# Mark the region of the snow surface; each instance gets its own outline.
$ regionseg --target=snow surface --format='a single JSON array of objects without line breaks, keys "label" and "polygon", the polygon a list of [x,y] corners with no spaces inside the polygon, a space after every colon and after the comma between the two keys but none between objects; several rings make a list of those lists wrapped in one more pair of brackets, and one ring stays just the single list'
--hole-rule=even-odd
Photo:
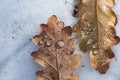
[{"label": "snow surface", "polygon": [[[57,15],[60,20],[64,21],[66,26],[72,26],[76,23],[77,19],[72,16],[72,12],[74,4],[75,4],[76,0],[0,0],[0,80],[36,80],[35,72],[38,70],[41,70],[41,67],[39,65],[32,61],[32,60],[30,56],[31,52],[36,50],[39,48],[38,47],[34,45],[32,41],[30,40],[34,35],[39,34],[39,24],[44,23],[46,23],[48,18],[49,17],[54,14]],[[120,44],[117,45],[112,47],[112,48],[116,55],[116,58],[115,58],[111,60],[110,68],[107,73],[108,74],[102,75],[101,75],[93,68],[89,66],[89,59],[88,54],[82,54],[83,58],[81,66],[78,68],[77,68],[76,72],[80,75],[80,79],[78,80],[120,80],[120,53],[119,55],[120,48]],[[118,35],[120,36],[120,0],[115,0],[116,4],[113,9],[114,9],[118,18],[118,23],[116,26],[116,30]],[[83,66],[84,64],[84,68]]]}]

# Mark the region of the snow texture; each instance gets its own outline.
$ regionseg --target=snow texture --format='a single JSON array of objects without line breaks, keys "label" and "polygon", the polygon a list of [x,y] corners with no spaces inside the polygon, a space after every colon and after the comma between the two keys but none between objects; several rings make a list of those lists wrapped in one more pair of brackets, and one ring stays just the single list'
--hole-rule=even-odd
[{"label": "snow texture", "polygon": [[[72,26],[76,23],[77,19],[72,16],[73,5],[74,6],[76,2],[76,0],[0,0],[0,80],[36,80],[35,72],[42,69],[39,65],[32,61],[32,60],[30,56],[31,52],[37,50],[38,48],[31,40],[31,39],[34,35],[39,34],[39,25],[42,23],[47,23],[47,19],[52,15],[57,15],[60,20],[64,21],[66,26]],[[88,54],[82,54],[83,53],[77,50],[78,54],[79,52],[81,53],[83,57],[82,63],[80,67],[78,69],[77,67],[76,74],[77,72],[80,76],[80,79],[78,80],[120,80],[120,53],[119,55],[120,48],[120,44],[117,45],[112,47],[113,51],[115,52],[116,58],[112,59],[111,61],[110,68],[107,73],[108,74],[102,75],[100,75],[94,68],[90,67],[89,63],[89,59]],[[118,34],[120,37],[120,0],[115,0],[116,5],[114,6],[113,10],[115,11],[118,18],[118,22],[115,28],[117,32],[117,36]]]}]

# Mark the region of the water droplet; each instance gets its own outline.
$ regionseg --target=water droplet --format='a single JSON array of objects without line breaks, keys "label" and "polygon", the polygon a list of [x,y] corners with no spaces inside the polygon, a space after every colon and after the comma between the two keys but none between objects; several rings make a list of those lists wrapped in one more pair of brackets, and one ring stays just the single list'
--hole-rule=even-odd
[{"label": "water droplet", "polygon": [[93,39],[88,39],[87,44],[88,45],[92,43],[93,41]]},{"label": "water droplet", "polygon": [[102,43],[106,44],[108,42],[105,41]]},{"label": "water droplet", "polygon": [[75,6],[75,10],[74,8],[75,12],[79,12],[77,11],[79,10],[77,6]]},{"label": "water droplet", "polygon": [[91,32],[86,31],[85,34],[87,35]]},{"label": "water droplet", "polygon": [[49,41],[46,41],[46,44],[48,47],[51,46],[52,43],[51,40],[47,40]]},{"label": "water droplet", "polygon": [[95,28],[92,29],[95,30],[96,30],[96,26]]},{"label": "water droplet", "polygon": [[95,44],[94,46],[93,44],[93,48],[96,48]]},{"label": "water droplet", "polygon": [[50,52],[49,54],[51,54]]},{"label": "water droplet", "polygon": [[102,41],[101,43],[100,41],[100,45],[102,45],[106,44],[106,41]]},{"label": "water droplet", "polygon": [[68,56],[70,53],[71,52],[67,52]]},{"label": "water droplet", "polygon": [[91,26],[91,24],[88,24],[88,26]]},{"label": "water droplet", "polygon": [[96,50],[95,49],[93,53],[94,55],[98,54],[98,51]]},{"label": "water droplet", "polygon": [[92,31],[94,29],[90,28],[89,29],[88,31]]},{"label": "water droplet", "polygon": [[59,32],[63,31],[61,30],[61,29],[57,31]]},{"label": "water droplet", "polygon": [[53,48],[50,50],[55,51],[55,49]]},{"label": "water droplet", "polygon": [[58,41],[59,48],[60,47],[64,47],[65,45],[64,41]]},{"label": "water droplet", "polygon": [[60,54],[63,52],[58,52]]},{"label": "water droplet", "polygon": [[41,46],[43,43],[42,41],[39,42]]},{"label": "water droplet", "polygon": [[73,29],[75,32],[77,30],[75,26]]},{"label": "water droplet", "polygon": [[112,36],[114,34],[111,33],[108,35]]},{"label": "water droplet", "polygon": [[82,29],[86,30],[88,28],[85,27]]},{"label": "water droplet", "polygon": [[45,37],[46,38],[48,38],[47,34]]}]

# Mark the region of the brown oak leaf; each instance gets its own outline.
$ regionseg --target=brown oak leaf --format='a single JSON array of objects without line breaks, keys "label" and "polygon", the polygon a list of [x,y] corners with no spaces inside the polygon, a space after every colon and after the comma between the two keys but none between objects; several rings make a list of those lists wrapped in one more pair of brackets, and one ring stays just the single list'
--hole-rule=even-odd
[{"label": "brown oak leaf", "polygon": [[36,74],[38,78],[38,80],[78,80],[78,75],[74,73],[75,68],[77,68],[80,64],[81,60],[81,56],[77,54],[73,54],[75,46],[74,45],[74,40],[75,42],[76,38],[71,38],[72,32],[72,31],[71,27],[67,26],[68,27],[64,27],[64,23],[62,21],[58,21],[56,16],[54,15],[48,19],[48,23],[46,24],[41,24],[40,27],[40,31],[41,31],[40,35],[37,35],[32,38],[34,39],[32,39],[35,44],[39,46],[39,50],[31,53],[32,58],[36,63],[40,64],[43,68],[43,70],[41,71],[37,71]]},{"label": "brown oak leaf", "polygon": [[103,74],[107,72],[107,70],[109,67],[110,59],[111,59],[115,56],[113,52],[110,47],[115,44],[118,44],[120,41],[120,39],[117,35],[116,37],[116,32],[114,28],[117,22],[117,19],[115,14],[112,10],[112,8],[114,5],[114,0],[79,0],[79,4],[76,6],[75,7],[74,13],[73,15],[77,17],[80,17],[80,19],[77,24],[74,25],[73,31],[77,33],[81,38],[80,39],[80,46],[79,44],[80,49],[84,52],[89,52],[90,54],[90,65],[96,68],[98,71],[99,72]]}]

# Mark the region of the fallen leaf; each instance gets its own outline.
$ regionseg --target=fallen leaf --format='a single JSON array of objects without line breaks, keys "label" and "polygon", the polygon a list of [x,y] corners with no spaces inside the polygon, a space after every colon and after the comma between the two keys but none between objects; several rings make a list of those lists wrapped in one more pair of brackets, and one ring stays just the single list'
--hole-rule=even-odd
[{"label": "fallen leaf", "polygon": [[58,21],[56,16],[54,15],[48,19],[48,23],[46,24],[41,24],[40,27],[41,32],[40,35],[38,35],[34,36],[32,40],[35,44],[39,46],[39,50],[31,53],[32,58],[36,63],[40,64],[43,68],[43,70],[41,71],[37,71],[36,74],[38,78],[38,80],[78,80],[78,75],[74,73],[74,71],[80,64],[81,60],[81,56],[77,54],[73,54],[75,46],[74,45],[74,40],[75,42],[76,38],[71,38],[72,32],[72,31],[71,27],[67,26],[68,27],[64,27],[64,23],[62,21]]},{"label": "fallen leaf", "polygon": [[73,30],[75,32],[80,36],[80,46],[79,44],[80,49],[84,52],[89,52],[90,54],[90,65],[96,68],[97,71],[103,74],[105,74],[106,73],[108,68],[109,68],[110,59],[111,59],[115,56],[113,52],[110,47],[115,44],[118,44],[120,41],[120,39],[117,35],[116,37],[116,32],[114,28],[117,22],[117,19],[115,14],[112,9],[112,8],[114,5],[114,0],[79,0],[79,2],[77,6],[75,6],[74,14],[73,15],[77,17],[80,17],[80,19],[74,27]]}]

